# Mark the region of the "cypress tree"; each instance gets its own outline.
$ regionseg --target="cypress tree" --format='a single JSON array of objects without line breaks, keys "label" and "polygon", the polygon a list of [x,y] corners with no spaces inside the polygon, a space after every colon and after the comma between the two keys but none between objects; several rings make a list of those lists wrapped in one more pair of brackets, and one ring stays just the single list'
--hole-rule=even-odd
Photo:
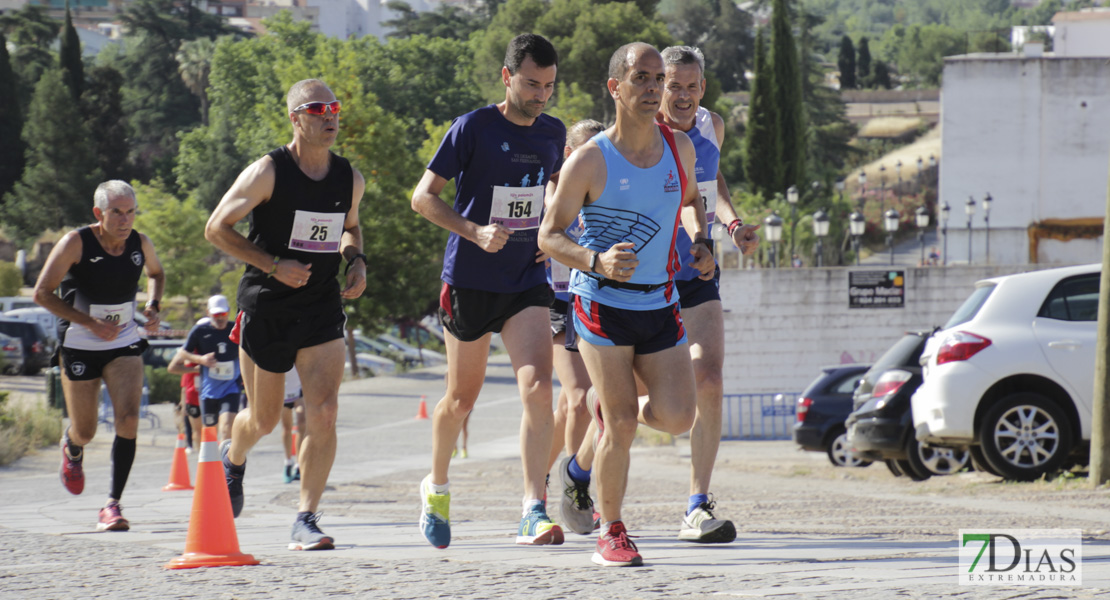
[{"label": "cypress tree", "polygon": [[24,164],[24,148],[21,136],[23,124],[20,108],[18,89],[19,84],[12,68],[4,34],[0,29],[0,140],[5,140],[0,146],[0,199],[6,194],[20,178]]},{"label": "cypress tree", "polygon": [[798,52],[792,27],[788,0],[774,0],[772,20],[772,54],[771,58],[773,95],[776,108],[776,134],[778,138],[779,164],[779,176],[775,190],[783,194],[790,185],[802,186],[805,170],[805,133]]},{"label": "cypress tree", "polygon": [[68,0],[67,0],[64,26],[60,42],[59,63],[63,71],[64,80],[75,101],[79,100],[84,86],[84,71],[79,38],[72,22],[72,18]]},{"label": "cypress tree", "polygon": [[889,69],[886,63],[880,60],[875,63],[874,74],[873,80],[875,88],[890,89],[892,86],[892,82],[890,76]]},{"label": "cypress tree", "polygon": [[776,115],[773,94],[771,68],[767,60],[764,31],[761,27],[756,36],[754,54],[754,70],[755,74],[750,95],[747,131],[744,140],[745,161],[744,168],[753,193],[761,193],[765,199],[771,198],[775,192],[778,179],[777,169],[778,159],[777,138],[775,134]]},{"label": "cypress tree", "polygon": [[869,42],[867,37],[862,37],[859,44],[857,59],[858,82],[861,88],[868,87],[872,87],[871,74],[871,65],[872,59],[869,47]]},{"label": "cypress tree", "polygon": [[840,75],[840,90],[857,89],[856,72],[856,53],[854,45],[850,37],[844,34],[841,41],[837,63]]}]

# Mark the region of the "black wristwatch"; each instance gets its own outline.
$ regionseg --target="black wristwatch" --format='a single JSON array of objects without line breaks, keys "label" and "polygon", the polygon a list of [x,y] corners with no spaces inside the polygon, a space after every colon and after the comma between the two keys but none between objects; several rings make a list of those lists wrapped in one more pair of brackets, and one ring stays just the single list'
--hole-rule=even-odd
[{"label": "black wristwatch", "polygon": [[364,262],[364,266],[368,265],[368,261],[367,256],[363,253],[358,253],[349,260],[345,269],[344,276],[348,273],[351,266],[355,260],[360,259]]},{"label": "black wristwatch", "polygon": [[599,253],[595,251],[592,255],[590,259],[589,267],[591,273],[597,273],[596,268],[597,260],[598,262]]},{"label": "black wristwatch", "polygon": [[698,238],[692,243],[701,243],[707,247],[712,255],[715,253],[714,248],[714,243],[712,239],[706,238]]},{"label": "black wristwatch", "polygon": [[160,301],[157,299],[152,299],[147,302],[146,305],[147,308],[152,308],[156,312],[160,312]]}]

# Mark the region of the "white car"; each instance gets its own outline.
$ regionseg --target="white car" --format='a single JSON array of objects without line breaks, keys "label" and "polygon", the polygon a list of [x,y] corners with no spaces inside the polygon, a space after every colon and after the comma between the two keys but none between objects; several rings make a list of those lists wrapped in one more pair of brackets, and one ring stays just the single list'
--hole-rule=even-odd
[{"label": "white car", "polygon": [[924,381],[912,398],[913,420],[918,441],[947,446],[969,446],[976,465],[1003,478],[1028,481],[1067,466],[1069,459],[1085,462],[1091,434],[1098,305],[1101,264],[1045,270],[982,280],[945,326],[931,338],[922,355]]}]

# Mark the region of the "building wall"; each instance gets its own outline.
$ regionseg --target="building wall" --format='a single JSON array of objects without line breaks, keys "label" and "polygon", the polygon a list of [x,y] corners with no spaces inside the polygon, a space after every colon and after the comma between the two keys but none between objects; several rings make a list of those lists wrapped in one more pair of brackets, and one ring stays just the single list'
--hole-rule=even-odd
[{"label": "building wall", "polygon": [[[1081,57],[1110,56],[1110,36],[1107,31],[1110,26],[1110,13],[1104,12],[1097,13],[1078,13],[1088,18],[1077,20],[1062,19],[1055,22],[1056,28],[1053,37],[1053,49],[1057,56]],[[1095,19],[1096,14],[1100,17]]]},{"label": "building wall", "polygon": [[721,270],[721,288],[726,348],[723,372],[725,394],[736,394],[803,391],[824,365],[874,361],[908,330],[931,329],[943,325],[971,292],[976,280],[1037,269],[1043,265],[1010,265],[936,268],[905,268],[905,308],[848,309],[848,273],[857,270],[884,270],[880,268],[856,268]]},{"label": "building wall", "polygon": [[[982,198],[989,192],[994,200],[990,218],[992,263],[1019,264],[1030,261],[1027,230],[1032,224],[1048,219],[1100,218],[1104,215],[1110,162],[1110,87],[1110,66],[1104,58],[1029,58],[1008,54],[984,54],[946,58],[942,99],[942,157],[940,181],[940,202],[950,204],[949,251],[953,258],[966,260],[967,235],[965,205],[970,196],[977,202],[972,224],[973,257],[984,257],[985,243]],[[1042,244],[1035,262],[1075,264],[1099,260],[1098,243]],[[1053,245],[1051,254],[1042,250]]]}]

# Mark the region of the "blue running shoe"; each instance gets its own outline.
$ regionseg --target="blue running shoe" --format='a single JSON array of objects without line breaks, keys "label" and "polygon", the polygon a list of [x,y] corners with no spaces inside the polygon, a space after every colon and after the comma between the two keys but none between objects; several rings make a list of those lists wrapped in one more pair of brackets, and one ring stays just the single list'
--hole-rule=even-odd
[{"label": "blue running shoe", "polygon": [[420,487],[420,493],[422,504],[422,511],[419,524],[422,535],[436,548],[443,549],[449,546],[451,538],[449,519],[450,494],[439,494],[434,492],[432,488],[431,476],[430,474],[422,480]]},{"label": "blue running shoe", "polygon": [[233,517],[238,517],[241,512],[244,503],[243,478],[245,471],[245,464],[238,466],[233,465],[228,458],[229,449],[231,444],[231,440],[225,440],[220,446],[223,466],[233,513]]},{"label": "blue running shoe", "polygon": [[561,527],[553,522],[547,515],[545,510],[541,504],[522,517],[515,543],[523,545],[561,545],[564,541],[564,536]]}]

